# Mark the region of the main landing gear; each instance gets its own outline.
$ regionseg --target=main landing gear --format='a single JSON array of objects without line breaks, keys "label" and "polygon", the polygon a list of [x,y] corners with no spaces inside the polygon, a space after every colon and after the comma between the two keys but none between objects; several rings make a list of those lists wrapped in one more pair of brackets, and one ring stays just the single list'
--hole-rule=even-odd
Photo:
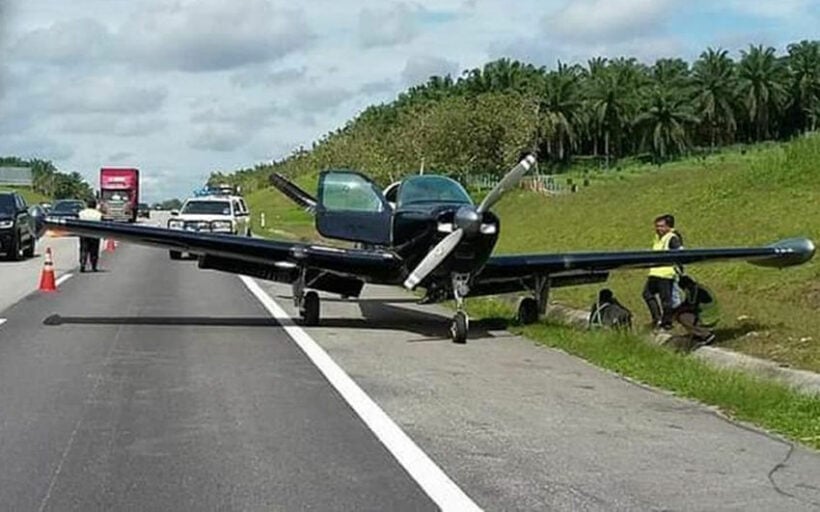
[{"label": "main landing gear", "polygon": [[521,300],[518,307],[517,318],[519,324],[524,325],[528,325],[537,322],[539,318],[545,314],[549,298],[550,286],[550,280],[548,276],[534,276],[535,289],[533,291],[535,297],[526,297]]},{"label": "main landing gear", "polygon": [[294,306],[298,309],[304,325],[309,326],[315,326],[319,324],[320,318],[320,299],[317,292],[313,291],[309,291],[305,292],[305,275],[303,270],[298,279],[293,283],[293,294]]}]

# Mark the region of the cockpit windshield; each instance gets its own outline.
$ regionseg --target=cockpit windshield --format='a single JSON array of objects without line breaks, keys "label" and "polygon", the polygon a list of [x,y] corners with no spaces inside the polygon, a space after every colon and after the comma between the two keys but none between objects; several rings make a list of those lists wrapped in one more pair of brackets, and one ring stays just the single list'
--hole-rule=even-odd
[{"label": "cockpit windshield", "polygon": [[472,204],[471,198],[459,183],[447,177],[430,175],[409,177],[401,185],[398,192],[398,207],[415,204],[432,203],[440,202],[445,203]]}]

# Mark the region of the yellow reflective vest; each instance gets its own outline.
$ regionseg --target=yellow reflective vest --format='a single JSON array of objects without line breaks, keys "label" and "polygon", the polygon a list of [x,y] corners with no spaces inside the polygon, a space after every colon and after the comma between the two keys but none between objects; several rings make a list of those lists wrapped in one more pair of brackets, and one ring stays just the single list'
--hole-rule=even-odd
[{"label": "yellow reflective vest", "polygon": [[[651,267],[648,275],[666,279],[675,279],[678,274],[674,265],[668,266]],[[674,230],[671,230],[662,237],[656,236],[653,245],[653,250],[658,251],[664,251],[669,250],[669,244],[673,237],[677,236]]]}]

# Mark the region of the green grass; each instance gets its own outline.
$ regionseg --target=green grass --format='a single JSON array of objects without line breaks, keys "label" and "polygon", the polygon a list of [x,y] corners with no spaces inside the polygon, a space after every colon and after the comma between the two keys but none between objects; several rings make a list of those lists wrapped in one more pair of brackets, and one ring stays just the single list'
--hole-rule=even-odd
[{"label": "green grass", "polygon": [[[690,159],[661,166],[639,165],[606,174],[594,174],[592,185],[575,194],[544,196],[522,191],[513,192],[495,207],[501,219],[501,237],[495,253],[547,252],[599,250],[646,249],[651,246],[653,217],[668,212],[675,214],[687,247],[709,247],[759,245],[794,236],[806,236],[820,242],[820,135],[814,137],[745,152],[724,153],[704,159]],[[817,257],[810,264],[783,270],[760,268],[741,262],[692,265],[687,270],[716,292],[724,314],[717,333],[720,345],[797,367],[820,371],[820,269]],[[641,294],[646,271],[614,272],[607,285],[638,316],[638,323],[650,322]],[[598,286],[554,290],[553,299],[586,309],[593,300]]]},{"label": "green grass", "polygon": [[[648,343],[637,335],[603,331],[589,332],[545,322],[525,327],[510,325],[510,330],[534,340],[540,344],[560,349],[589,361],[601,367],[646,384],[672,391],[676,395],[697,400],[716,407],[728,416],[738,420],[754,423],[764,428],[784,435],[820,450],[820,396],[809,396],[793,391],[781,384],[756,378],[740,372],[714,368],[685,354]],[[485,318],[509,318],[512,314],[511,306],[498,300],[482,299],[470,302],[469,309],[474,316]]]},{"label": "green grass", "polygon": [[[258,235],[273,238],[282,238],[296,240],[307,240],[316,239],[320,236],[315,230],[312,215],[299,208],[289,199],[273,187],[254,191],[245,198],[252,213],[252,231]],[[314,196],[316,192],[318,174],[301,176],[295,183]],[[260,213],[265,213],[265,227],[260,226]]]},{"label": "green grass", "polygon": [[26,201],[30,205],[34,205],[38,204],[42,202],[51,202],[51,199],[45,196],[34,191],[28,187],[12,187],[0,186],[0,191],[5,191],[12,190],[21,194]]}]

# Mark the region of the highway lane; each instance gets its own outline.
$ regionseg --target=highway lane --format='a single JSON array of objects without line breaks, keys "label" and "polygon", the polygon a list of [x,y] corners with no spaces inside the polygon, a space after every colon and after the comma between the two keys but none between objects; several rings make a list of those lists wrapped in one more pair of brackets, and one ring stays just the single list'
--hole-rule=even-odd
[{"label": "highway lane", "polygon": [[[562,352],[542,347],[490,324],[471,322],[471,338],[464,347],[450,343],[446,333],[452,312],[440,307],[418,306],[412,296],[390,287],[366,287],[364,300],[357,302],[329,296],[322,303],[322,325],[305,329],[356,382],[480,505],[489,510],[580,510],[591,511],[634,510],[693,510],[798,511],[820,510],[820,454],[743,425],[728,421],[707,407],[629,382]],[[295,318],[288,286],[266,282],[263,287]]]},{"label": "highway lane", "polygon": [[124,245],[107,258],[105,273],[75,275],[54,295],[33,294],[0,313],[8,321],[0,327],[0,501],[7,510],[432,510],[435,506],[407,474],[234,275],[197,271],[193,261],[171,262],[166,251]]}]

